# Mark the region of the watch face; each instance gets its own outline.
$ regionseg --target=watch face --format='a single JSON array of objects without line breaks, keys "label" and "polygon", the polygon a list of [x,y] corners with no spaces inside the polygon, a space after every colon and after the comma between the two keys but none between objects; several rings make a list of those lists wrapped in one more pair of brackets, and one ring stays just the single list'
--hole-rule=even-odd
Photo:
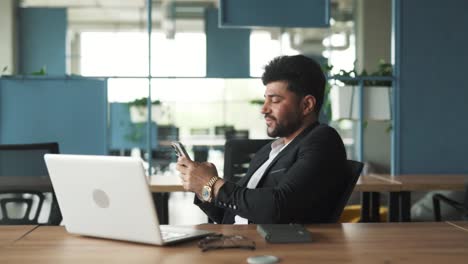
[{"label": "watch face", "polygon": [[204,201],[208,201],[210,199],[211,193],[211,188],[207,186],[204,186],[202,190],[202,197]]}]

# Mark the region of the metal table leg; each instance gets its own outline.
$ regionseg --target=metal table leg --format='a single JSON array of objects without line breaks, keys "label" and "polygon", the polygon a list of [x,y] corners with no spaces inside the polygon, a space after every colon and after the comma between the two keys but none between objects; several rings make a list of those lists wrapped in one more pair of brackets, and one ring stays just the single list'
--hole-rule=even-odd
[{"label": "metal table leg", "polygon": [[370,222],[370,193],[368,192],[362,192],[361,195],[361,217],[360,222]]},{"label": "metal table leg", "polygon": [[405,222],[409,222],[411,221],[411,217],[410,213],[411,209],[411,193],[407,191],[403,192],[400,192],[400,221]]},{"label": "metal table leg", "polygon": [[378,192],[372,192],[370,198],[370,221],[373,222],[380,222],[380,193]]},{"label": "metal table leg", "polygon": [[168,207],[169,193],[152,193],[153,200],[155,205],[156,209],[158,215],[159,223],[165,225],[169,224],[169,214]]},{"label": "metal table leg", "polygon": [[389,199],[388,204],[389,202],[388,208],[389,206],[388,218],[388,222],[398,222],[400,219],[399,214],[400,210],[399,205],[400,207],[400,198],[399,200],[400,193],[398,192],[390,192]]}]

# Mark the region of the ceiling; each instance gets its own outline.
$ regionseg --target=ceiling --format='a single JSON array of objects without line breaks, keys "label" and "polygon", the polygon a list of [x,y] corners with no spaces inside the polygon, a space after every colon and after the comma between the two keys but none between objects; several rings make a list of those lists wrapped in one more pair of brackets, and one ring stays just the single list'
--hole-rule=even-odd
[{"label": "ceiling", "polygon": [[[67,8],[68,16],[68,28],[70,32],[97,31],[146,31],[147,12],[146,7],[146,0],[20,0],[20,7],[48,7]],[[169,37],[173,37],[176,32],[199,32],[204,31],[204,8],[217,6],[218,0],[152,0],[152,12],[153,30],[161,30]],[[324,49],[322,42],[324,38],[335,32],[341,32],[349,38],[349,33],[352,27],[353,11],[354,0],[331,0],[331,14],[335,21],[329,29],[312,28],[304,29],[285,29],[290,33],[292,45],[299,50],[315,50],[316,53]],[[271,31],[272,36],[277,35],[279,28],[266,29]],[[344,46],[331,48],[339,49],[348,48]]]},{"label": "ceiling", "polygon": [[[146,4],[146,0],[40,0],[23,0],[19,2],[21,7],[34,7],[67,8],[69,28],[76,31],[81,31],[90,29],[95,30],[99,29],[106,30],[112,29],[133,30],[145,30],[147,17]],[[217,0],[152,0],[152,19],[154,28],[175,27],[175,20],[177,19],[177,28],[183,31],[198,30],[203,30],[203,12],[205,7],[216,5]]]}]

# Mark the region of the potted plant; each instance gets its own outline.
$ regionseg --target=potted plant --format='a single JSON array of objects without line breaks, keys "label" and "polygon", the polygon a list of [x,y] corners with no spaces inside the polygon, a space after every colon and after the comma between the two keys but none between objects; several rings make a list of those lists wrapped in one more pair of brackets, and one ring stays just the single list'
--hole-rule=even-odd
[{"label": "potted plant", "polygon": [[[137,123],[146,122],[148,118],[148,112],[147,106],[148,98],[147,97],[143,97],[143,98],[136,99],[133,101],[128,103],[130,114],[130,118],[133,123]],[[151,102],[151,111],[152,121],[158,122],[157,121],[162,119],[164,113],[159,100],[156,100]]]},{"label": "potted plant", "polygon": [[[349,80],[340,80],[344,85],[344,87],[338,87],[332,90],[331,95],[332,99],[332,116],[333,120],[340,120],[344,119],[355,120],[359,119],[358,112],[358,92],[357,94],[359,83],[357,77],[392,77],[392,65],[382,60],[379,61],[378,69],[369,75],[364,69],[359,75],[356,70],[348,71],[341,70],[337,76],[340,77],[354,78]],[[377,120],[381,121],[390,119],[390,89],[392,85],[392,80],[363,80],[364,92],[364,120]]]}]

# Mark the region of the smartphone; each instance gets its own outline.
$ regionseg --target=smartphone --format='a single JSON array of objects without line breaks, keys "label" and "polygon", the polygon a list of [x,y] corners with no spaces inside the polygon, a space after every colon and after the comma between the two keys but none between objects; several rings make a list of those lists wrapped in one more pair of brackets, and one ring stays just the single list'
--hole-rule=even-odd
[{"label": "smartphone", "polygon": [[185,148],[182,143],[177,141],[172,141],[171,144],[175,151],[177,156],[179,157],[183,156],[190,160],[191,160],[190,157],[187,152]]}]

